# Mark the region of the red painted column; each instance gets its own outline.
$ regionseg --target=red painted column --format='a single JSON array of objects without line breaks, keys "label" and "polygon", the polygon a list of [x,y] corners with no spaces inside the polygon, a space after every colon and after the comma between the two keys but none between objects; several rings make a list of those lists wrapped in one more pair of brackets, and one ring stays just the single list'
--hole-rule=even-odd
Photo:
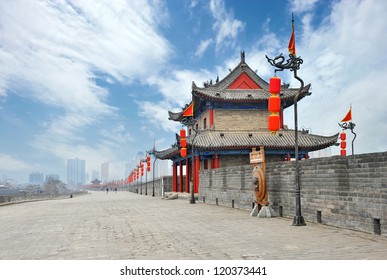
[{"label": "red painted column", "polygon": [[182,192],[183,192],[183,166],[182,161],[180,161],[179,176],[180,180],[179,181],[179,191]]},{"label": "red painted column", "polygon": [[214,123],[214,109],[210,109],[209,113],[210,117],[210,127],[212,127]]},{"label": "red painted column", "polygon": [[177,191],[177,167],[176,163],[173,163],[173,170],[172,185],[172,191],[175,192]]},{"label": "red painted column", "polygon": [[282,107],[279,113],[280,117],[280,128],[284,128],[284,121],[283,117],[284,113],[283,115],[283,110]]},{"label": "red painted column", "polygon": [[215,153],[214,158],[214,169],[218,169],[219,167],[219,160],[218,155],[219,154]]},{"label": "red painted column", "polygon": [[189,193],[189,189],[190,175],[189,161],[190,160],[186,159],[186,192]]},{"label": "red painted column", "polygon": [[194,184],[194,193],[198,193],[199,185],[199,178],[200,162],[200,156],[196,156],[195,159],[195,175],[194,179],[195,177]]}]

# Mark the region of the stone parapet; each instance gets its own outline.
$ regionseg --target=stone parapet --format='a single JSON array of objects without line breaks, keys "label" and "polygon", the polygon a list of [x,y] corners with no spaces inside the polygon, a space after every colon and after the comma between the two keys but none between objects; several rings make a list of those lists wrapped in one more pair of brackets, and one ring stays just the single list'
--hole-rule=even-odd
[{"label": "stone parapet", "polygon": [[[305,160],[300,161],[300,179],[302,214],[307,222],[314,222],[372,233],[377,233],[379,229],[382,235],[387,235],[387,152],[342,157],[338,156]],[[200,170],[200,182],[199,199],[209,203],[236,207],[242,209],[250,210],[255,202],[252,189],[251,166],[243,166],[222,168],[215,170]],[[269,200],[274,210],[281,216],[293,217],[295,212],[294,188],[295,184],[295,162],[272,162],[266,164]]]}]

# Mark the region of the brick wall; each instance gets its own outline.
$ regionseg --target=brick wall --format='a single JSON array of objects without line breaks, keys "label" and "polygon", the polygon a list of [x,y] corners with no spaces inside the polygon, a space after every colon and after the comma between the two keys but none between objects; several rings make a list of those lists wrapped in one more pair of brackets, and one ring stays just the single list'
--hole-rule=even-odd
[{"label": "brick wall", "polygon": [[215,125],[215,129],[220,130],[249,130],[254,131],[258,130],[263,129],[267,132],[267,120],[269,113],[267,110],[241,110],[215,109],[214,112]]},{"label": "brick wall", "polygon": [[16,203],[45,200],[56,199],[61,199],[73,197],[87,194],[87,192],[85,191],[79,191],[75,192],[66,194],[55,194],[57,195],[51,194],[28,194],[6,195],[1,195],[0,198],[0,206],[2,205],[6,205]]},{"label": "brick wall", "polygon": [[[164,186],[164,192],[171,192],[172,190],[172,176],[164,176],[164,177],[156,179],[154,181],[155,196],[162,196],[162,186]],[[144,196],[147,191],[147,195],[148,195],[152,196],[153,192],[153,180],[148,181],[146,184],[144,179],[141,184],[137,184],[137,181],[133,183],[129,186],[126,186],[122,188],[125,191],[136,192],[136,188],[138,188],[138,193],[139,195],[141,191],[141,187],[142,187],[142,193]],[[184,186],[184,191],[185,189],[185,184]]]},{"label": "brick wall", "polygon": [[[381,234],[387,236],[387,152],[343,157],[337,156],[333,157],[305,160],[300,161],[300,178],[302,214],[307,222],[319,222],[317,216],[319,215],[323,224],[358,230],[373,233],[376,224],[380,223]],[[231,206],[234,199],[234,207],[245,209],[251,209],[254,198],[251,188],[251,166],[246,165],[242,166],[221,168],[216,170],[200,170],[200,182],[199,199],[202,200],[205,196],[205,202],[215,204]],[[266,165],[267,171],[267,183],[269,191],[269,200],[274,210],[286,217],[293,217],[295,212],[294,185],[295,162],[271,162]]]}]

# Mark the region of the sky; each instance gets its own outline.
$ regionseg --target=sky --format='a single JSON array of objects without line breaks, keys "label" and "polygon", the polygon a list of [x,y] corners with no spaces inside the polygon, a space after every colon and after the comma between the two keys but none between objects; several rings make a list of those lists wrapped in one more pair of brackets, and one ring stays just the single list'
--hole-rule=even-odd
[{"label": "sky", "polygon": [[[66,181],[67,159],[77,158],[86,159],[86,173],[98,170],[103,162],[110,162],[110,178],[123,179],[125,163],[129,162],[141,151],[149,150],[155,145],[158,150],[166,149],[175,142],[175,135],[182,125],[168,119],[168,110],[178,113],[191,99],[192,81],[201,86],[204,81],[224,78],[240,61],[240,52],[245,51],[247,64],[267,81],[275,73],[264,56],[273,57],[281,53],[288,55],[287,48],[291,32],[291,16],[294,12],[297,57],[301,56],[304,62],[298,74],[307,83],[312,83],[312,95],[298,103],[298,127],[310,130],[313,134],[330,135],[340,132],[338,124],[352,106],[356,135],[355,154],[387,151],[387,130],[386,89],[382,85],[387,79],[387,17],[387,1],[373,0],[259,0],[180,0],[114,0],[0,0],[0,179],[11,179],[27,183],[29,173],[59,174],[61,180]],[[300,86],[289,70],[278,75],[293,87]],[[285,111],[284,121],[290,128],[294,128],[294,116],[292,107]],[[329,150],[332,155],[339,155],[338,146]],[[348,145],[353,137],[348,133]]]}]

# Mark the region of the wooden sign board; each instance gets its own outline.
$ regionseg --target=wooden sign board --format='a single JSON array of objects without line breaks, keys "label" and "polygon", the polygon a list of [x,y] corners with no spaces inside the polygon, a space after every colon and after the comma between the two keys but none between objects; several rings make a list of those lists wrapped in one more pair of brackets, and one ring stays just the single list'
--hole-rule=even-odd
[{"label": "wooden sign board", "polygon": [[260,151],[256,151],[254,148],[253,150],[250,154],[250,164],[260,163],[264,162],[264,152]]}]

